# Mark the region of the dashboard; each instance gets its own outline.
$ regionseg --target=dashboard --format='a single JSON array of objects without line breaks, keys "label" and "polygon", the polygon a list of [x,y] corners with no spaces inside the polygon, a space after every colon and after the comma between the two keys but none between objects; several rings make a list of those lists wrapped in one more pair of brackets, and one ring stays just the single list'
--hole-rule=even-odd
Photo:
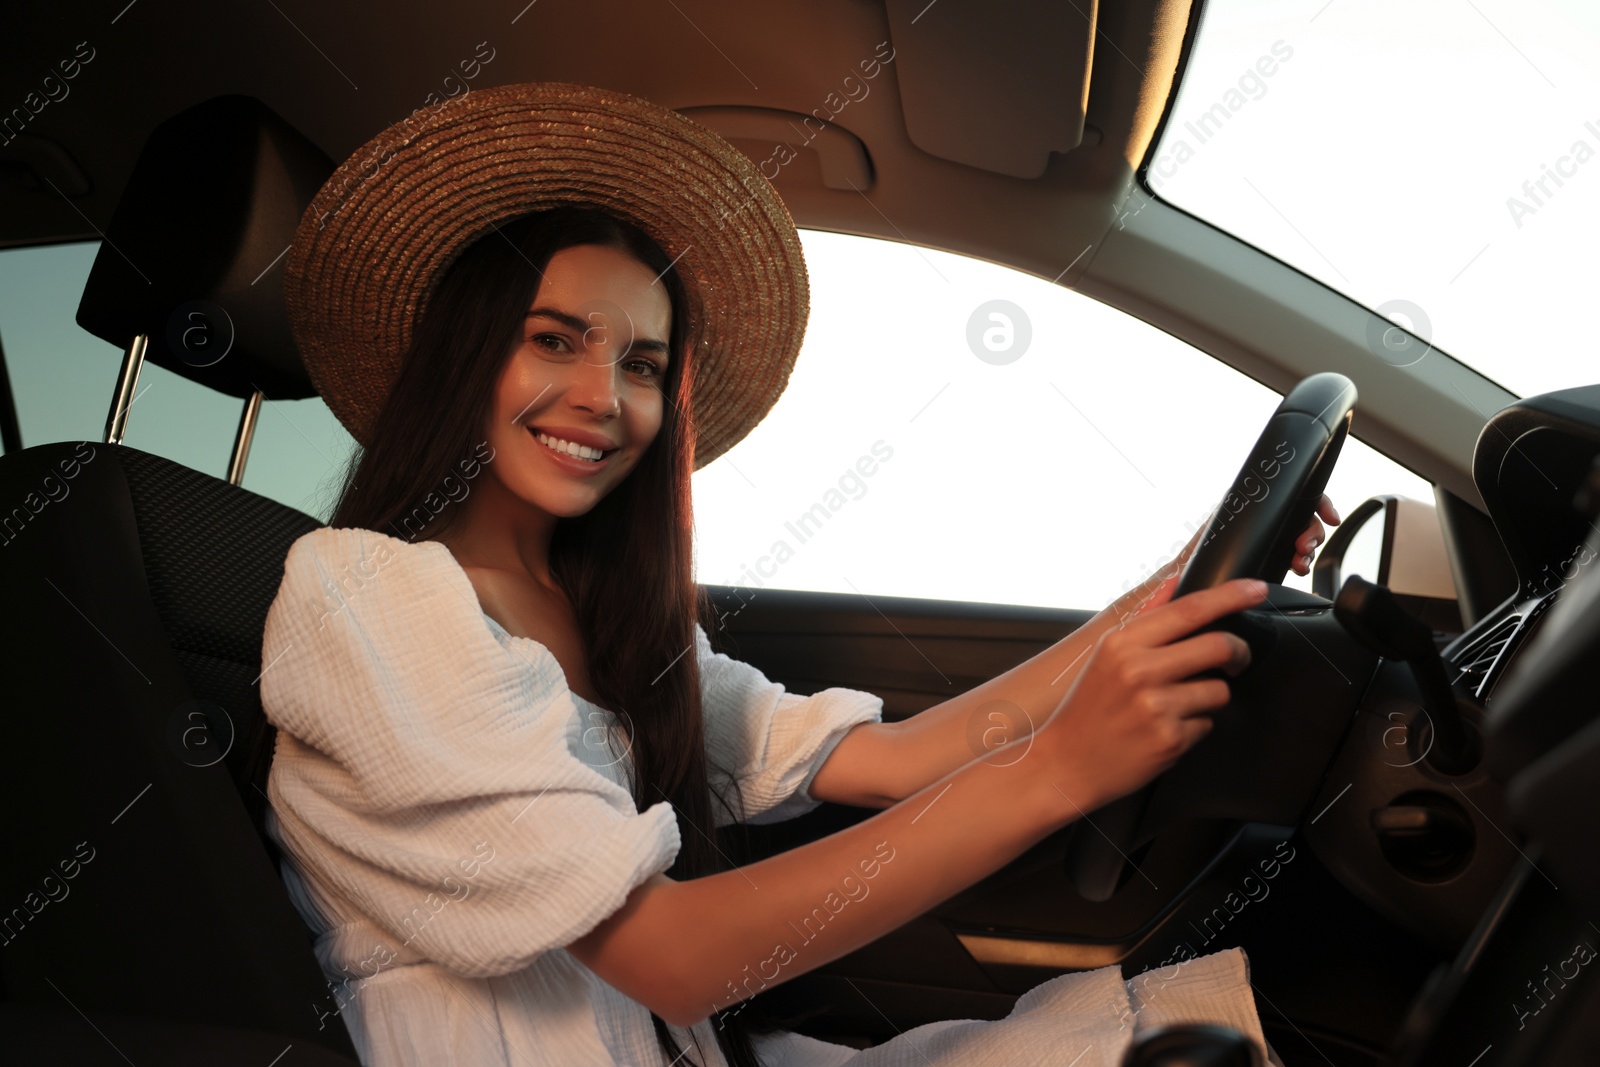
[{"label": "dashboard", "polygon": [[[1462,774],[1445,773],[1425,759],[1431,725],[1412,671],[1403,663],[1383,661],[1363,699],[1356,720],[1303,827],[1308,843],[1341,882],[1374,909],[1446,951],[1465,942],[1524,851],[1508,835],[1513,826],[1527,839],[1549,840],[1551,833],[1517,811],[1517,778],[1526,768],[1560,756],[1572,738],[1600,718],[1600,681],[1592,664],[1600,663],[1596,611],[1581,609],[1600,595],[1580,595],[1600,582],[1600,539],[1591,517],[1600,495],[1600,385],[1523,398],[1492,416],[1480,433],[1474,455],[1473,477],[1518,578],[1513,592],[1440,652],[1448,680],[1456,684],[1463,721],[1483,739],[1484,758]],[[1564,813],[1556,829],[1581,840],[1593,833],[1585,814],[1597,806],[1545,799],[1543,808]]]},{"label": "dashboard", "polygon": [[1594,1063],[1600,1052],[1600,985],[1564,971],[1560,987],[1567,993],[1552,1009],[1542,997],[1522,1003],[1530,971],[1572,954],[1569,945],[1590,945],[1600,904],[1600,852],[1594,848],[1595,817],[1600,808],[1600,552],[1600,391],[1596,386],[1531,397],[1498,413],[1484,428],[1475,455],[1473,474],[1520,579],[1516,592],[1446,651],[1446,658],[1483,706],[1485,768],[1499,787],[1495,795],[1521,839],[1517,858],[1452,965],[1437,972],[1408,1017],[1399,1065],[1426,1067],[1482,1061],[1492,1048],[1499,1052],[1482,1067],[1531,1063]]},{"label": "dashboard", "polygon": [[[1575,620],[1555,608],[1581,585],[1593,588],[1600,534],[1595,521],[1600,501],[1600,384],[1527,397],[1495,414],[1481,431],[1474,457],[1473,476],[1518,577],[1517,591],[1442,651],[1453,680],[1485,705],[1491,771],[1503,781],[1600,712],[1595,691],[1561,687],[1559,692],[1532,693],[1536,675],[1547,675],[1552,664],[1534,648],[1551,642],[1535,640],[1555,622],[1568,629]],[[1504,696],[1522,690],[1510,707]],[[1515,687],[1507,684],[1514,674],[1524,675]]]}]

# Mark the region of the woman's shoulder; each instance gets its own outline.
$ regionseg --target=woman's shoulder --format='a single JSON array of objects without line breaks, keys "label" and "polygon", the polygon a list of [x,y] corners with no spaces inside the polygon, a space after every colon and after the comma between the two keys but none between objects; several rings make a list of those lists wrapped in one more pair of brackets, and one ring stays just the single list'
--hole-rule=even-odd
[{"label": "woman's shoulder", "polygon": [[408,541],[363,527],[321,527],[302,536],[291,545],[285,564],[285,584],[295,577],[315,576],[319,585],[333,592],[355,592],[391,573],[404,576],[390,585],[453,587],[470,603],[476,601],[478,613],[487,615],[511,636],[533,637],[527,620],[549,614],[529,596],[530,586],[502,569],[459,562],[446,544],[432,540]]},{"label": "woman's shoulder", "polygon": [[406,541],[378,531],[362,527],[341,527],[323,526],[305,533],[291,543],[285,561],[286,572],[290,567],[357,565],[365,567],[386,565],[400,559],[421,559],[430,555],[432,549],[446,550],[443,545],[429,541]]},{"label": "woman's shoulder", "polygon": [[466,611],[476,603],[475,589],[443,544],[431,541],[407,541],[364,527],[320,527],[297,538],[286,553],[280,586],[268,614],[268,632],[312,630],[324,636],[330,623],[360,619],[357,629],[390,628],[408,620],[431,619],[436,628],[452,623],[482,627],[479,611]]},{"label": "woman's shoulder", "polygon": [[284,590],[309,579],[326,589],[352,591],[377,580],[380,575],[393,573],[414,581],[465,580],[465,576],[452,563],[448,548],[435,541],[408,541],[364,527],[338,527],[324,526],[308,532],[291,543],[284,562]]},{"label": "woman's shoulder", "polygon": [[[558,664],[537,645],[497,632],[481,610],[467,577],[443,543],[406,542],[367,529],[325,528],[303,535],[290,550],[282,589],[270,610],[264,635],[260,682],[263,713],[281,733],[273,767],[280,784],[295,778],[322,782],[344,803],[376,811],[498,794],[519,774],[540,783],[529,795],[554,782],[594,774],[573,756],[585,728]],[[632,804],[625,792],[614,791],[617,805]]]},{"label": "woman's shoulder", "polygon": [[561,672],[523,643],[496,634],[479,606],[472,586],[446,546],[438,542],[408,542],[365,528],[324,528],[307,533],[291,544],[279,593],[269,610],[263,637],[261,689],[264,709],[275,724],[331,753],[339,747],[327,737],[345,720],[357,718],[384,736],[428,735],[450,730],[464,705],[492,718],[497,710],[511,712],[544,709],[560,712]]}]

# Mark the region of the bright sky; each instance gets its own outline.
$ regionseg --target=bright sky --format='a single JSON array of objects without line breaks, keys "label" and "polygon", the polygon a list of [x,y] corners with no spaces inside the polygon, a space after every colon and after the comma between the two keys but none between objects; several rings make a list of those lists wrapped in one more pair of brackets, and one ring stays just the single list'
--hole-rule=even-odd
[{"label": "bright sky", "polygon": [[[1202,352],[1122,312],[1030,275],[953,254],[834,234],[801,232],[813,285],[811,325],[788,388],[771,414],[739,446],[695,475],[698,575],[701,582],[1068,607],[1102,607],[1177,552],[1226,490],[1281,397]],[[1376,493],[1397,492],[1432,502],[1429,484],[1355,440],[1347,444],[1328,491],[1343,514]],[[1022,355],[1004,365],[978,356],[968,333],[975,312],[997,299],[1012,303],[1012,351],[1019,350],[1024,318],[1032,335]],[[977,349],[987,328],[1001,344],[1004,325],[978,315]],[[828,515],[803,528],[797,520],[819,503]]]},{"label": "bright sky", "polygon": [[1587,0],[1207,0],[1200,35],[1149,177],[1159,194],[1405,325],[1424,325],[1425,338],[1522,396],[1600,381],[1600,361],[1592,321],[1599,278],[1594,241],[1600,230],[1600,4]]}]

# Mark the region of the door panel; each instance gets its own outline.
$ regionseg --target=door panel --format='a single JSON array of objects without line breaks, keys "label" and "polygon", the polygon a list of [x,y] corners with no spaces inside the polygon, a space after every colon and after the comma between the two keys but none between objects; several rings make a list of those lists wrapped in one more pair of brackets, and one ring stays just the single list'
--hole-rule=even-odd
[{"label": "door panel", "polygon": [[832,686],[864,690],[884,697],[884,720],[897,721],[967,691],[1038,653],[1094,616],[1091,611],[782,590],[705,586],[718,610],[718,626],[707,630],[714,649],[755,666],[792,692],[809,693]]}]

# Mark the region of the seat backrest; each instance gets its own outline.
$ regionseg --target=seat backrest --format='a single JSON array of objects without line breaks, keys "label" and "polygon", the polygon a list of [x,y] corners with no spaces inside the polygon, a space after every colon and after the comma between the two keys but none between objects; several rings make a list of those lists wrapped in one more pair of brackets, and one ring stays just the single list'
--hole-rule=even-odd
[{"label": "seat backrest", "polygon": [[69,442],[39,446],[0,459],[0,499],[29,502],[5,515],[0,574],[7,600],[0,635],[5,654],[5,745],[0,747],[0,822],[8,859],[0,869],[0,968],[6,1000],[59,1002],[63,993],[80,1008],[269,1030],[354,1055],[311,948],[309,933],[290,903],[277,866],[244,799],[263,787],[269,751],[255,680],[261,671],[261,634],[289,546],[318,520],[227,483],[129,447]]},{"label": "seat backrest", "polygon": [[192,763],[210,760],[198,752],[203,747],[220,756],[262,841],[276,862],[282,857],[265,829],[266,787],[276,732],[263,714],[258,680],[263,668],[263,634],[267,612],[281,582],[285,557],[294,540],[324,524],[311,516],[171,461],[131,448],[114,449],[126,481],[140,539],[142,561],[154,610],[195,700],[210,707],[192,708],[181,743]]},{"label": "seat backrest", "polygon": [[[265,788],[275,734],[262,715],[258,688],[265,621],[292,541],[322,524],[317,519],[211,476],[118,443],[59,442],[0,456],[0,617],[6,745],[0,746],[0,819],[7,860],[0,868],[0,976],[6,1001],[74,1005],[77,1009],[268,1031],[356,1055],[302,923],[284,889],[275,848],[264,833]],[[263,270],[289,241],[305,207],[333,167],[328,157],[259,102],[231,95],[197,105],[152,132],[116,211],[79,308],[79,323],[122,348],[146,333],[151,359],[221,392],[277,399],[313,395],[282,309],[281,263]],[[161,338],[175,311],[193,300],[224,309],[236,330],[236,342],[219,362],[189,361]]]}]

